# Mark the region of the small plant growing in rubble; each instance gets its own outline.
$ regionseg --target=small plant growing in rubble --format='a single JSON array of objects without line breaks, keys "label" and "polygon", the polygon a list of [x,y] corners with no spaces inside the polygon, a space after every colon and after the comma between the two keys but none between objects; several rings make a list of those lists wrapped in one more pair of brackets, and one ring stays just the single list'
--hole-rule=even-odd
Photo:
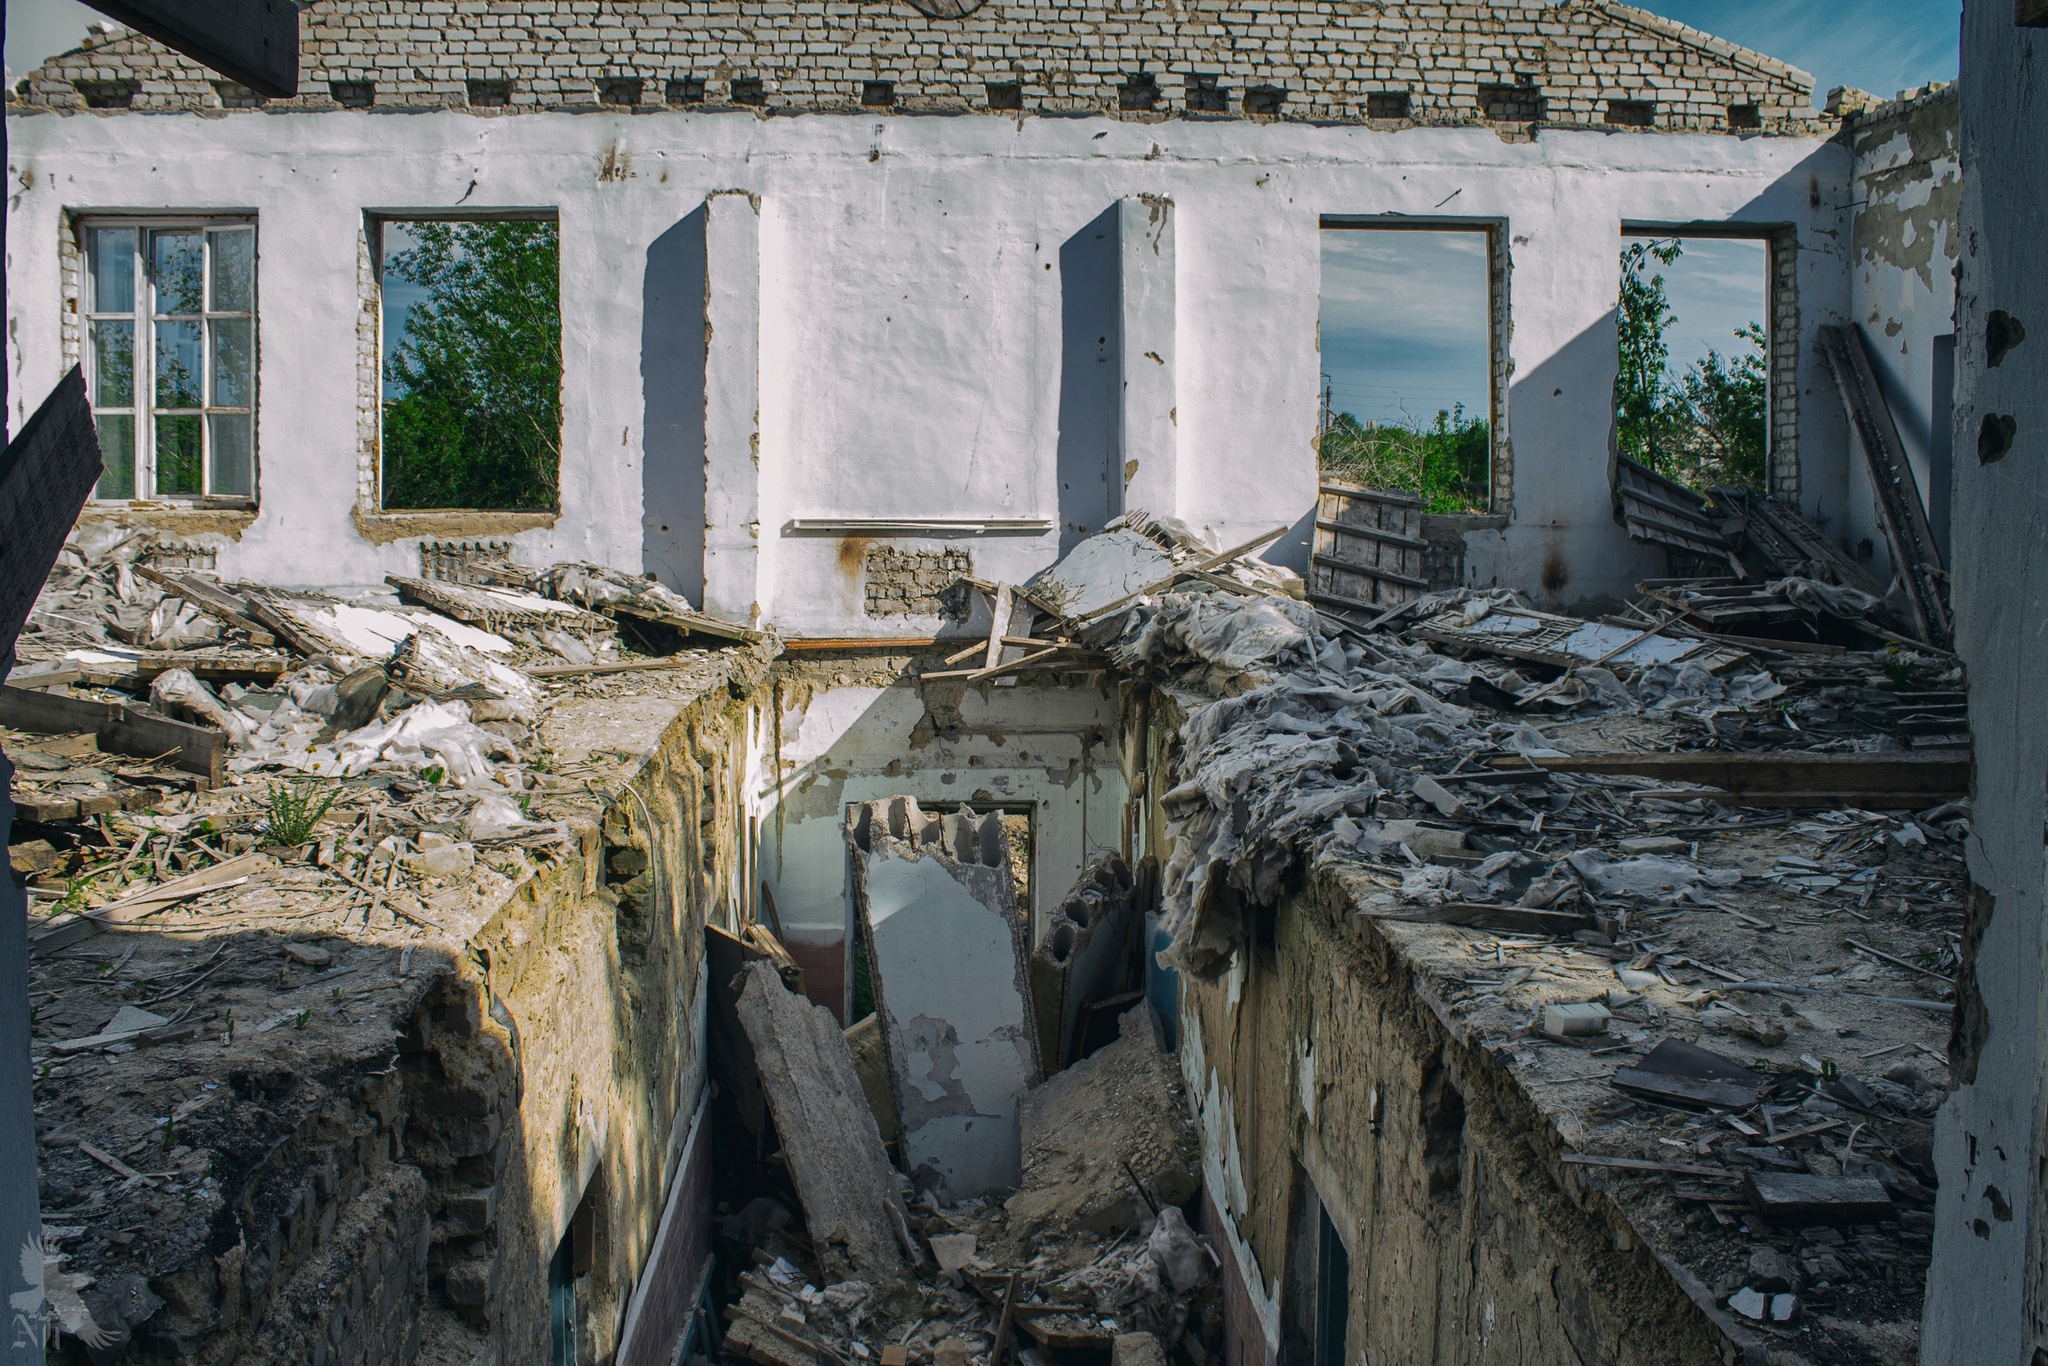
[{"label": "small plant growing in rubble", "polygon": [[109,870],[102,868],[67,879],[67,886],[64,896],[57,902],[57,910],[75,912],[84,909],[86,895],[91,885]]},{"label": "small plant growing in rubble", "polygon": [[421,780],[429,784],[437,786],[443,782],[446,776],[446,771],[444,766],[436,764],[423,767],[420,771]]},{"label": "small plant growing in rubble", "polygon": [[296,846],[308,842],[313,830],[339,796],[337,789],[316,800],[312,784],[300,785],[274,783],[268,788],[267,809],[267,827],[271,843],[283,846]]},{"label": "small plant growing in rubble", "polygon": [[1903,687],[1910,681],[1912,670],[1919,658],[1914,652],[1901,650],[1895,645],[1888,645],[1881,666],[1886,675],[1896,687]]}]

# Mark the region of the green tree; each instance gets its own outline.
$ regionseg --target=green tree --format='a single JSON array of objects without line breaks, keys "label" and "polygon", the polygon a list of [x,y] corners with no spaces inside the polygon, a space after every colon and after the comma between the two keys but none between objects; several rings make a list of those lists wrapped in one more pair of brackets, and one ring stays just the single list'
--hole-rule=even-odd
[{"label": "green tree", "polygon": [[560,339],[558,230],[554,222],[420,222],[407,225],[414,244],[386,261],[387,274],[423,288],[427,296],[410,310],[402,340],[389,358],[385,379],[403,392],[385,404],[383,442],[384,507],[398,509],[443,508],[535,510],[557,507],[559,495],[562,360]]},{"label": "green tree", "polygon": [[1768,386],[1765,362],[1766,336],[1760,324],[1753,322],[1733,334],[1745,346],[1725,357],[1715,349],[1674,379],[1670,375],[1666,331],[1679,320],[1670,312],[1663,275],[1652,273],[1652,262],[1669,266],[1683,253],[1677,240],[1635,242],[1624,252],[1617,326],[1619,368],[1615,396],[1617,444],[1621,453],[1689,487],[1704,489],[1719,485],[1764,486],[1768,438]]},{"label": "green tree", "polygon": [[1439,410],[1429,427],[1412,420],[1406,425],[1364,424],[1347,411],[1337,414],[1320,440],[1320,466],[1325,473],[1369,487],[1414,492],[1423,497],[1428,512],[1446,513],[1482,510],[1488,505],[1490,469],[1490,427],[1484,419],[1467,418],[1462,404],[1451,410]]}]

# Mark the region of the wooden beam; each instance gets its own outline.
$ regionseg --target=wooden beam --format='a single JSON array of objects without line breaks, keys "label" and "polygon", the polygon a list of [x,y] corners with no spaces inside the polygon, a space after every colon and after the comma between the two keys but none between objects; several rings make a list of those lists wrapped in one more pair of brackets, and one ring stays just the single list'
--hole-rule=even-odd
[{"label": "wooden beam", "polygon": [[1955,754],[1770,752],[1739,755],[1711,750],[1673,753],[1579,755],[1556,758],[1502,758],[1492,761],[1492,767],[1521,767],[1528,763],[1552,772],[1639,776],[1721,790],[1745,800],[1795,794],[1825,794],[1844,797],[1887,795],[1932,799],[1967,795],[1971,760]]},{"label": "wooden beam", "polygon": [[92,7],[262,95],[274,98],[292,98],[299,90],[299,12],[292,0],[147,0],[92,0]]},{"label": "wooden beam", "polygon": [[74,365],[0,455],[0,679],[12,664],[14,643],[33,606],[63,544],[101,473],[102,459],[81,369]]},{"label": "wooden beam", "polygon": [[43,734],[95,733],[102,752],[149,758],[171,755],[176,768],[218,785],[224,780],[229,738],[224,732],[176,721],[143,707],[92,701],[8,685],[0,687],[0,724]]}]

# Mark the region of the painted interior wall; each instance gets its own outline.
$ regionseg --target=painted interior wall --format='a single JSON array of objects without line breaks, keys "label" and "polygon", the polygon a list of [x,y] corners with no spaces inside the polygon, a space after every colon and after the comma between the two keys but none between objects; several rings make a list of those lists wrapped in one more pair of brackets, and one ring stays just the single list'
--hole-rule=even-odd
[{"label": "painted interior wall", "polygon": [[1128,793],[1113,745],[1117,715],[1114,691],[1089,687],[988,686],[964,690],[953,705],[938,685],[923,691],[911,681],[884,687],[854,683],[809,693],[785,688],[778,746],[774,724],[757,725],[746,793],[757,820],[758,875],[768,886],[791,953],[805,965],[811,998],[840,1011],[852,992],[845,961],[851,912],[843,822],[850,803],[908,794],[930,809],[964,803],[978,810],[1025,808],[1033,815],[1033,913],[1056,904],[1090,861],[1122,847],[1122,815]]},{"label": "painted interior wall", "polygon": [[[1612,522],[1607,478],[1619,224],[1625,220],[1795,224],[1801,237],[1801,330],[1847,316],[1848,150],[1816,139],[1559,131],[1513,142],[1489,129],[1376,130],[1238,121],[1130,123],[1101,118],[542,114],[497,120],[448,111],[189,116],[11,116],[7,303],[10,431],[62,372],[58,244],[63,210],[234,208],[258,215],[260,517],[220,552],[220,572],[290,584],[373,584],[418,564],[412,538],[374,546],[356,531],[358,249],[363,211],[552,206],[561,220],[565,430],[561,518],[516,538],[522,559],[585,558],[656,570],[735,617],[757,613],[793,636],[929,634],[937,619],[868,619],[844,540],[786,533],[790,517],[1060,517],[1062,393],[1095,319],[1062,312],[1071,281],[1061,254],[1109,209],[1143,195],[1171,201],[1172,232],[1121,257],[1122,328],[1171,322],[1166,401],[1121,415],[1114,451],[1144,453],[1134,489],[1227,544],[1284,522],[1296,528],[1269,556],[1300,563],[1315,482],[1320,215],[1453,215],[1499,222],[1510,238],[1512,522],[1469,536],[1468,573],[1567,606],[1622,592],[1663,558],[1631,547]],[[1801,385],[1801,475],[1808,506],[1844,482],[1846,430],[1831,389]],[[1058,529],[972,539],[977,575],[1017,581],[1057,557]],[[719,320],[705,338],[697,296]]]},{"label": "painted interior wall", "polygon": [[[1860,327],[1945,556],[1950,551],[1946,531],[1952,464],[1953,343],[1961,186],[1958,101],[1955,88],[1861,118],[1849,137],[1855,154],[1851,200],[1857,206],[1852,231],[1852,317]],[[1850,450],[1853,540],[1871,540],[1874,568],[1882,579],[1889,574],[1889,557],[1877,518],[1874,493],[1860,452],[1852,443]]]}]

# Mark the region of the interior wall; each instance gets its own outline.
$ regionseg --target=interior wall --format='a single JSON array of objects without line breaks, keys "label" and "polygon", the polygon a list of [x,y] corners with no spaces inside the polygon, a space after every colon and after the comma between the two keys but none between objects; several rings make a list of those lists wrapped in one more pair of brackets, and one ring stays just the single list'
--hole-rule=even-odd
[{"label": "interior wall", "polygon": [[[757,119],[751,113],[407,115],[282,112],[227,120],[194,115],[10,115],[7,304],[12,430],[67,366],[58,249],[66,210],[232,209],[258,218],[260,511],[246,528],[151,512],[159,525],[213,529],[224,576],[365,586],[416,569],[419,529],[369,539],[352,521],[361,401],[354,355],[361,307],[357,260],[362,213],[553,207],[561,220],[564,437],[561,515],[521,529],[458,519],[437,534],[512,534],[522,560],[591,559],[699,581],[673,561],[700,543],[686,519],[702,506],[706,590],[727,613],[760,612],[789,635],[891,637],[932,633],[940,620],[866,617],[859,569],[863,536],[792,536],[790,518],[976,517],[1039,520],[1045,528],[969,540],[977,576],[1016,582],[1058,557],[1063,387],[1087,337],[1069,339],[1063,247],[1122,201],[1172,207],[1172,248],[1124,253],[1119,289],[1172,300],[1171,403],[1145,420],[1172,428],[1170,441],[1123,429],[1126,452],[1142,444],[1147,495],[1226,545],[1302,519],[1314,503],[1320,217],[1327,215],[1461,216],[1503,222],[1511,268],[1508,426],[1514,456],[1513,521],[1468,536],[1473,578],[1530,588],[1546,603],[1568,606],[1625,591],[1648,566],[1613,523],[1607,480],[1619,232],[1624,220],[1792,225],[1800,244],[1801,331],[1847,316],[1848,149],[1810,137],[1560,130],[1506,140],[1494,128],[1375,128],[1239,121],[836,115]],[[664,389],[690,393],[701,355],[691,331],[694,228],[708,201],[733,213],[706,223],[704,289],[714,322],[701,363],[747,391],[708,415],[702,441],[715,460],[702,495],[660,481],[689,473],[697,423]],[[1803,468],[1820,487],[1842,466],[1846,434],[1833,393],[1808,383],[1799,395]],[[1305,536],[1267,553],[1300,558]]]},{"label": "interior wall", "polygon": [[768,886],[791,954],[805,967],[810,997],[845,1017],[851,998],[848,867],[842,824],[849,804],[905,794],[927,804],[1031,810],[1034,830],[1033,912],[1054,905],[1093,859],[1121,848],[1126,787],[1113,746],[1117,713],[1114,690],[1087,685],[929,685],[899,680],[901,662],[876,661],[847,667],[810,661],[785,674],[772,704],[781,708],[779,732],[769,716],[757,727],[747,794],[758,815],[758,878]]}]

